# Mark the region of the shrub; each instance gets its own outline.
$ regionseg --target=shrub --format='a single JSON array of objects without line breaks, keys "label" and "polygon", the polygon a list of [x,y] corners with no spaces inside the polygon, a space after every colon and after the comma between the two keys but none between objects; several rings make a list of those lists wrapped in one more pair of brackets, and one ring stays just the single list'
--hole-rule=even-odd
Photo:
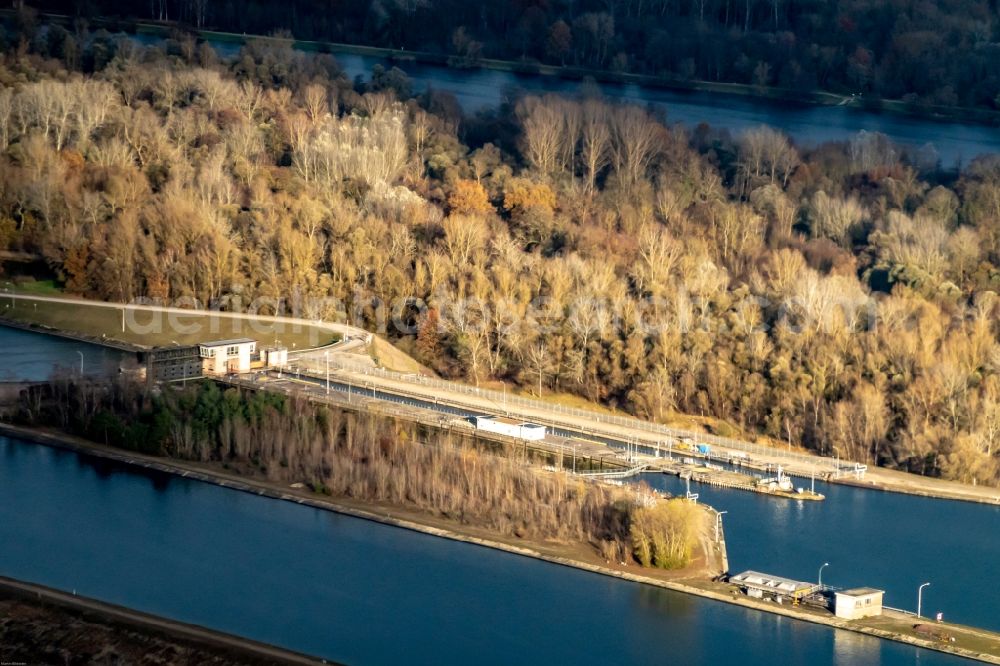
[{"label": "shrub", "polygon": [[696,504],[684,500],[676,499],[658,502],[654,506],[638,508],[632,513],[630,533],[634,556],[645,567],[654,566],[664,569],[678,569],[689,565],[697,538],[699,513]]}]

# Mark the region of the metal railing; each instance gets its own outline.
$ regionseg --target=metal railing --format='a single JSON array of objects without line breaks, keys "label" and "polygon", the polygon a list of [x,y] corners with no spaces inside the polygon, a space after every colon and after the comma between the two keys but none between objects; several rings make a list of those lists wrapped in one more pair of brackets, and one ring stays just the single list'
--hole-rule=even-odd
[{"label": "metal railing", "polygon": [[592,470],[576,472],[578,476],[594,478],[627,478],[640,473],[647,469],[648,465],[640,465],[625,470],[611,471],[594,471]]},{"label": "metal railing", "polygon": [[[558,403],[523,397],[518,395],[410,373],[401,373],[354,363],[343,357],[330,354],[329,360],[330,370],[341,370],[432,389],[437,389],[460,395],[466,395],[492,402],[496,411],[509,415],[513,412],[532,410],[573,418],[586,419],[598,423],[626,428],[676,440],[690,440],[692,444],[706,444],[739,451],[758,456],[779,455],[783,458],[818,470],[823,468],[832,472],[836,478],[845,474],[863,474],[865,467],[848,460],[775,450],[775,448],[741,440],[670,427],[633,417],[568,407]],[[296,369],[316,377],[321,377],[326,370],[324,360],[313,359],[317,363],[299,364]]]},{"label": "metal railing", "polygon": [[883,604],[883,610],[887,610],[898,613],[913,617],[919,617],[916,612],[908,610],[891,607]]}]

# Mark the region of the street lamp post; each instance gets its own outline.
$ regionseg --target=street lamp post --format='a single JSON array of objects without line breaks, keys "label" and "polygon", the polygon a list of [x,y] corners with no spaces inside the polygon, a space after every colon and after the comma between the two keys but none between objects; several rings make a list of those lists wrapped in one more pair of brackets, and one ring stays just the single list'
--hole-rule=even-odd
[{"label": "street lamp post", "polygon": [[822,573],[823,569],[827,566],[829,566],[829,562],[825,562],[819,569],[818,579],[818,583],[821,589],[822,589],[823,586],[822,581]]},{"label": "street lamp post", "polygon": [[919,586],[918,590],[918,594],[917,617],[921,617],[922,605],[922,592],[925,587],[930,586],[930,582],[925,582]]},{"label": "street lamp post", "polygon": [[330,385],[329,362],[329,352],[324,350],[324,354],[326,366],[326,394],[329,395],[330,391]]},{"label": "street lamp post", "polygon": [[720,534],[722,519],[722,515],[728,513],[728,511],[718,511],[716,515],[717,517],[715,529],[715,541],[718,543],[720,540]]}]

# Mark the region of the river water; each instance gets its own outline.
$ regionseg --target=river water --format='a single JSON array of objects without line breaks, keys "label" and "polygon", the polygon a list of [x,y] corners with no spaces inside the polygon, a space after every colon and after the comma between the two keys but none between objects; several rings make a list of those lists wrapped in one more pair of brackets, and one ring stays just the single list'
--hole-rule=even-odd
[{"label": "river water", "polygon": [[[817,580],[822,562],[829,562],[823,582],[839,587],[871,586],[886,590],[886,605],[916,611],[916,588],[923,582],[933,582],[924,595],[924,615],[943,612],[949,619],[1000,630],[1000,587],[979,588],[991,564],[991,553],[1000,553],[1000,505],[974,504],[901,495],[817,482],[817,489],[829,498],[822,502],[804,502],[694,484],[690,488],[701,495],[701,500],[729,513],[725,518],[731,571],[753,569],[803,580]],[[377,391],[377,398],[468,417],[475,412]],[[688,490],[677,477],[660,474],[645,474],[629,481],[642,482],[677,495]],[[346,385],[331,381],[332,390],[347,391]],[[571,438],[574,433],[554,428],[554,433]],[[799,485],[809,486],[809,479],[797,479]]]},{"label": "river water", "polygon": [[[945,168],[957,168],[982,154],[1000,152],[1000,130],[980,125],[932,121],[893,114],[881,114],[845,107],[834,107],[771,101],[736,95],[680,91],[604,83],[600,85],[601,93],[609,99],[652,106],[666,113],[667,122],[678,122],[690,128],[702,123],[737,134],[747,129],[763,125],[775,127],[785,133],[801,146],[812,147],[825,142],[848,140],[862,130],[883,133],[901,146],[925,156],[935,156]],[[429,87],[454,94],[466,113],[496,107],[515,92],[578,94],[581,88],[580,82],[548,76],[524,75],[486,69],[458,70],[445,67],[412,63],[396,63],[410,78],[415,92]],[[380,59],[339,53],[336,60],[350,76],[370,77],[372,68]]]},{"label": "river water", "polygon": [[139,472],[115,463],[0,437],[0,573],[353,664],[710,664],[737,663],[747,666],[782,664],[959,664],[958,658],[555,565],[163,474]]},{"label": "river water", "polygon": [[[985,125],[934,121],[895,114],[870,112],[847,107],[835,107],[772,101],[737,95],[690,91],[681,91],[604,83],[599,86],[602,95],[609,99],[652,106],[665,113],[668,122],[680,123],[690,128],[702,123],[737,134],[749,128],[766,125],[780,129],[802,147],[812,147],[825,142],[848,140],[860,131],[881,132],[911,152],[919,154],[923,163],[937,159],[944,168],[959,168],[981,154],[1000,152],[1000,130]],[[429,87],[452,94],[466,113],[495,108],[518,92],[577,94],[581,89],[580,82],[549,76],[521,74],[484,69],[459,69],[408,62],[391,63],[378,58],[348,54],[336,54],[338,63],[348,76],[369,79],[374,65],[397,66],[408,74],[414,92],[422,92]],[[240,47],[231,43],[212,43],[221,56],[230,58],[238,53]],[[148,34],[134,38],[146,45],[158,44],[161,40]]]}]

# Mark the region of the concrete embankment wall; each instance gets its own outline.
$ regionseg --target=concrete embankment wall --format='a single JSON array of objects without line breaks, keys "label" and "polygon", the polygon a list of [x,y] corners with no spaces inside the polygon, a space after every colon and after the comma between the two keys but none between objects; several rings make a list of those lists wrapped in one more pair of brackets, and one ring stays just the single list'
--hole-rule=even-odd
[{"label": "concrete embankment wall", "polygon": [[27,323],[7,318],[0,317],[0,326],[26,331],[39,334],[43,334],[105,347],[128,353],[136,353],[147,350],[147,348],[117,340],[71,332],[40,325]]},{"label": "concrete embankment wall", "polygon": [[252,660],[253,663],[271,663],[292,666],[307,666],[336,663],[237,636],[216,631],[201,626],[184,623],[89,598],[39,585],[0,576],[0,596],[22,600],[35,604],[43,604],[96,616],[102,621],[119,625],[123,624],[147,632],[152,632],[197,645],[233,653],[235,657]]}]

